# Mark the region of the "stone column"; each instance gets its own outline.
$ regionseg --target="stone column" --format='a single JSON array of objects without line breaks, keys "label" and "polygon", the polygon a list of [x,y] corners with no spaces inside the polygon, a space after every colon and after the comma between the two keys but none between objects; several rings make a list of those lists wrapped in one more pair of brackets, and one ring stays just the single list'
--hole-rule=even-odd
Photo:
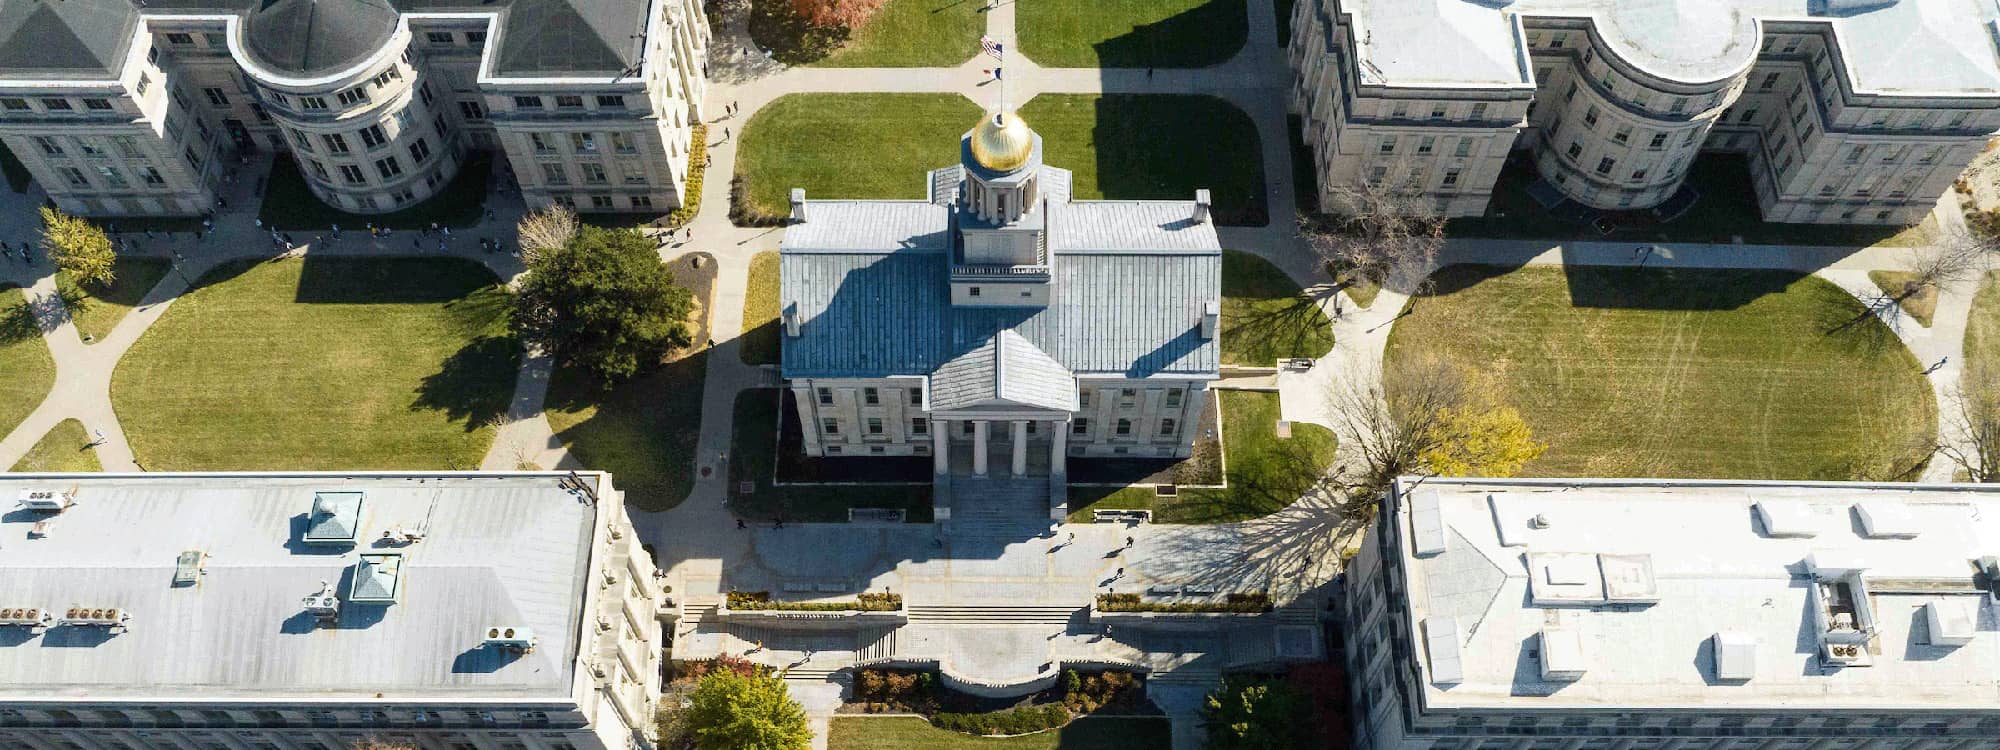
[{"label": "stone column", "polygon": [[1018,477],[1025,475],[1027,470],[1027,454],[1026,450],[1028,421],[1024,420],[1013,420],[1012,425],[1012,438],[1011,472],[1013,476]]},{"label": "stone column", "polygon": [[989,424],[988,420],[974,420],[974,442],[973,473],[978,476],[985,476],[988,468],[988,441]]},{"label": "stone column", "polygon": [[949,436],[954,423],[946,420],[933,420],[930,426],[933,444],[934,470],[935,474],[942,476],[950,473],[950,465],[948,456]]},{"label": "stone column", "polygon": [[817,404],[815,392],[811,388],[795,385],[792,389],[794,397],[795,409],[799,417],[803,451],[810,456],[822,456],[823,452],[820,436],[820,426],[815,413]]},{"label": "stone column", "polygon": [[1051,439],[1050,472],[1052,476],[1066,476],[1066,440],[1072,425],[1067,421],[1050,421]]}]

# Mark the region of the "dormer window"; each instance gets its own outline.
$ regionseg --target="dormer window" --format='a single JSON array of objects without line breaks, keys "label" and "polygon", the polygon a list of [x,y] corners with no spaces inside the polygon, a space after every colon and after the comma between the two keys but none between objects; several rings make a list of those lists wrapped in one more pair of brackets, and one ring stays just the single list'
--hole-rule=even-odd
[{"label": "dormer window", "polygon": [[981,287],[969,287],[968,295],[972,297],[977,297],[981,296]]}]

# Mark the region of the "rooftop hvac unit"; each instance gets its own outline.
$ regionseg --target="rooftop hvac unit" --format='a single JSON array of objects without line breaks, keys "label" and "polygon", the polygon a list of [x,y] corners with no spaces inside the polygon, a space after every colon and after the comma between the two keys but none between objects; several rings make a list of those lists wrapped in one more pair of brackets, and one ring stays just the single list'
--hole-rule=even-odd
[{"label": "rooftop hvac unit", "polygon": [[71,626],[112,627],[123,627],[129,622],[130,616],[128,611],[117,607],[102,608],[74,606],[67,609],[60,620],[60,624]]},{"label": "rooftop hvac unit", "polygon": [[60,512],[75,504],[75,491],[37,490],[22,490],[18,498],[19,505],[26,510],[48,512]]},{"label": "rooftop hvac unit", "polygon": [[41,608],[0,608],[0,626],[22,626],[32,628],[43,628],[50,627],[53,623],[53,617],[51,613]]},{"label": "rooftop hvac unit", "polygon": [[536,636],[531,628],[516,626],[495,626],[488,628],[485,634],[484,645],[491,647],[516,651],[522,653],[532,652],[536,644]]},{"label": "rooftop hvac unit", "polygon": [[322,621],[332,620],[339,615],[340,601],[335,592],[334,587],[330,582],[322,581],[320,591],[304,598],[302,604],[304,611]]}]

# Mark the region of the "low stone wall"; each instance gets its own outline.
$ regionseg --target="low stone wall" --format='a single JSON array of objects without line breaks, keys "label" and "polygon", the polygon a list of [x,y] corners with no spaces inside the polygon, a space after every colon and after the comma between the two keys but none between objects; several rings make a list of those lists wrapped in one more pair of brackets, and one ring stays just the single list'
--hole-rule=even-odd
[{"label": "low stone wall", "polygon": [[1105,612],[1093,604],[1087,617],[1092,624],[1116,627],[1185,632],[1198,631],[1212,631],[1216,629],[1255,624],[1266,621],[1272,612]]},{"label": "low stone wall", "polygon": [[850,630],[864,628],[887,628],[900,627],[908,622],[907,610],[881,611],[839,610],[835,611],[783,610],[732,610],[725,605],[717,608],[716,619],[732,624],[741,624],[789,630],[826,631]]},{"label": "low stone wall", "polygon": [[1033,675],[1022,675],[1017,678],[992,679],[973,677],[956,673],[948,662],[940,661],[938,665],[940,680],[946,687],[959,692],[983,698],[1000,699],[1013,698],[1041,691],[1053,686],[1061,678],[1062,668],[1060,664],[1053,662],[1046,664]]}]

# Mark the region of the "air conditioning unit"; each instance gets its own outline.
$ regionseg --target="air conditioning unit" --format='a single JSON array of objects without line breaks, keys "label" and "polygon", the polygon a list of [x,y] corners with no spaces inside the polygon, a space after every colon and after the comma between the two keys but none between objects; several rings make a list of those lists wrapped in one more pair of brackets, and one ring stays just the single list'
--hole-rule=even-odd
[{"label": "air conditioning unit", "polygon": [[117,607],[101,608],[74,606],[67,609],[60,619],[60,624],[71,626],[114,627],[122,627],[131,619],[128,611]]},{"label": "air conditioning unit", "polygon": [[322,581],[320,591],[304,598],[301,605],[304,611],[322,621],[331,620],[337,617],[340,609],[340,601],[332,584],[326,581]]},{"label": "air conditioning unit", "polygon": [[25,608],[12,607],[8,608],[0,608],[0,626],[18,626],[32,628],[46,628],[51,626],[54,620],[53,615],[46,610],[39,608]]},{"label": "air conditioning unit", "polygon": [[44,512],[61,512],[74,504],[74,493],[51,490],[23,490],[18,497],[19,505],[25,510]]},{"label": "air conditioning unit", "polygon": [[1841,666],[1868,666],[1871,662],[1871,656],[1868,651],[1865,643],[1850,643],[1830,642],[1823,645],[1823,659],[1830,663]]},{"label": "air conditioning unit", "polygon": [[517,651],[524,654],[530,652],[536,647],[536,638],[533,629],[519,626],[492,626],[485,631],[484,645],[491,647]]}]

